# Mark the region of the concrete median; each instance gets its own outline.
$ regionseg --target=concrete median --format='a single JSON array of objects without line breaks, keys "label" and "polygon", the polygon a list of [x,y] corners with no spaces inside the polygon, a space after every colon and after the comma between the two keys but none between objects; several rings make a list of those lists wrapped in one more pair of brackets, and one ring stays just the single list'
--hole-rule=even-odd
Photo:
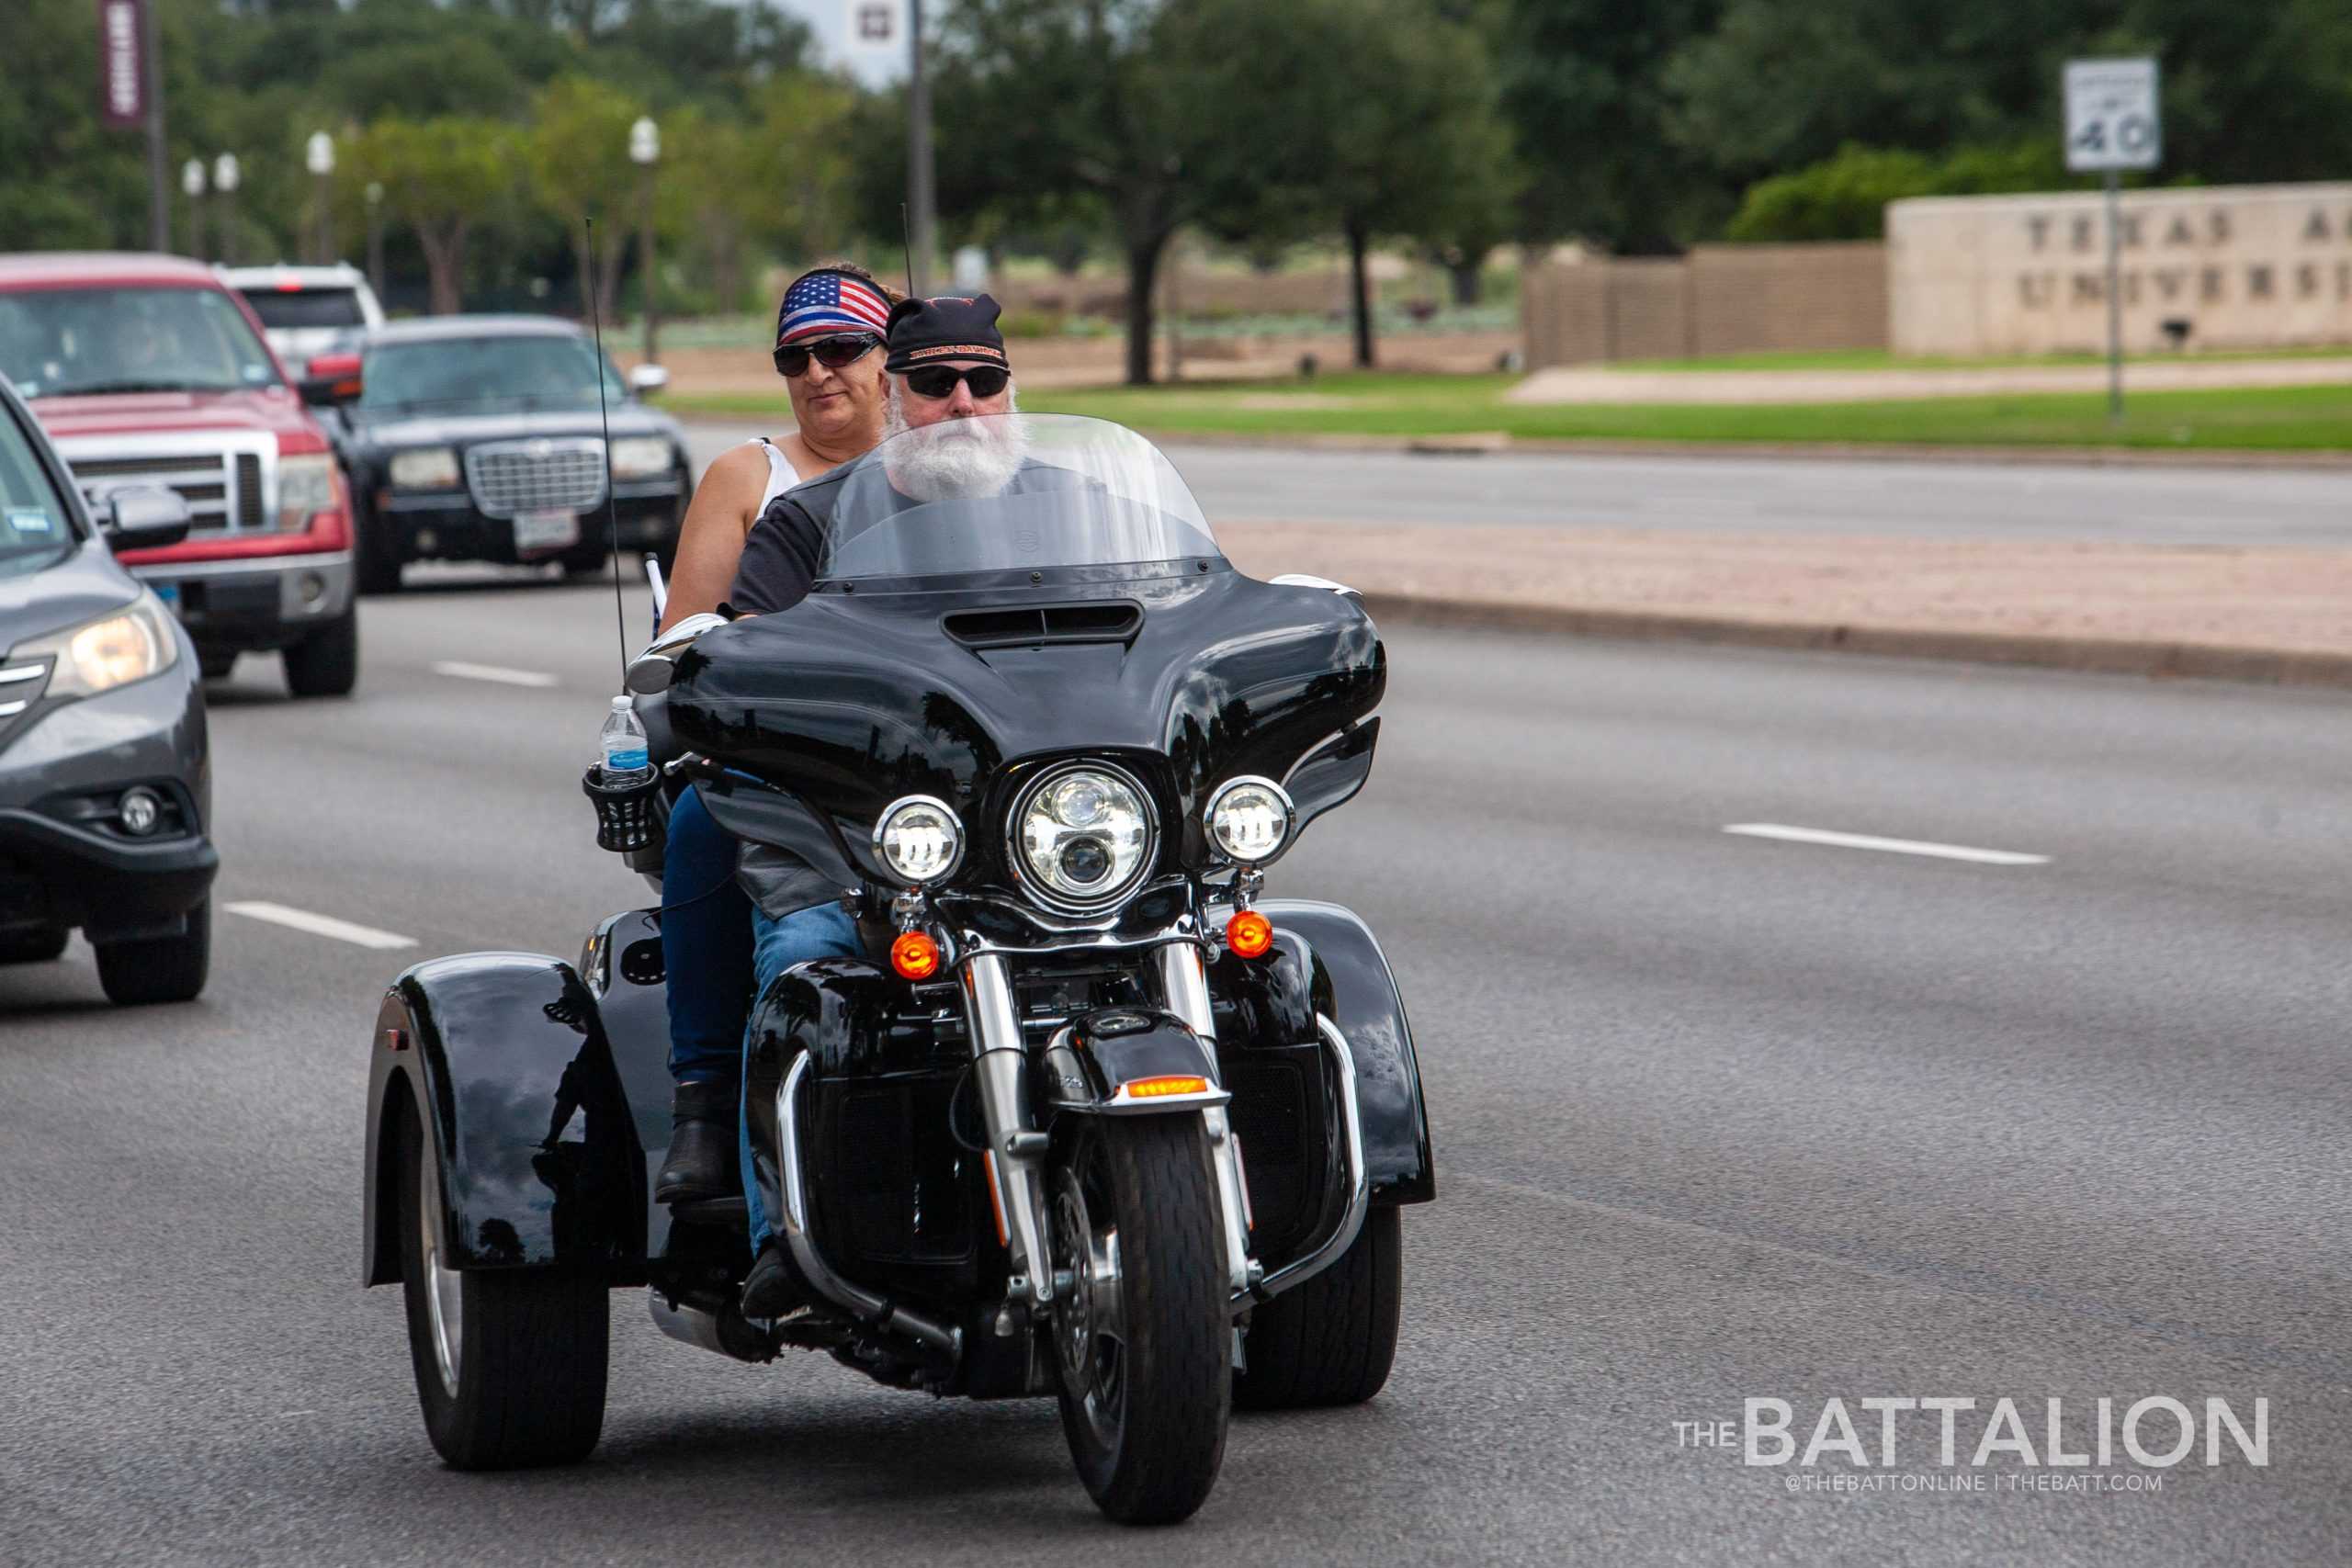
[{"label": "concrete median", "polygon": [[1238,565],[1255,575],[1308,571],[1356,586],[1376,615],[1573,635],[1823,649],[2166,676],[2352,687],[2352,550],[1810,536],[1733,536],[1464,525],[1352,525],[1314,523],[1220,523],[1219,537]]}]

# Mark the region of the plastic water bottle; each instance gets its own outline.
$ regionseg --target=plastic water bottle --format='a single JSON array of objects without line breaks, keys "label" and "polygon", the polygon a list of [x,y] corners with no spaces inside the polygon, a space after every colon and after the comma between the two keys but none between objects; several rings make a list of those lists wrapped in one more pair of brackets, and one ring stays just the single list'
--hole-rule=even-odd
[{"label": "plastic water bottle", "polygon": [[601,784],[606,788],[622,788],[645,783],[654,776],[646,732],[634,712],[631,698],[625,694],[614,696],[609,714],[601,730],[602,758]]}]

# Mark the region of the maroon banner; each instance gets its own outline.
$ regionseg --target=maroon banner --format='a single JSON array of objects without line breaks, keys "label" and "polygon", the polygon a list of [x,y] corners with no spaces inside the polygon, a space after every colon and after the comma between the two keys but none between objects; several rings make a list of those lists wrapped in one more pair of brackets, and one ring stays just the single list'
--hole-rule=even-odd
[{"label": "maroon banner", "polygon": [[100,69],[100,106],[103,123],[110,129],[132,129],[143,123],[147,107],[144,0],[97,0]]}]

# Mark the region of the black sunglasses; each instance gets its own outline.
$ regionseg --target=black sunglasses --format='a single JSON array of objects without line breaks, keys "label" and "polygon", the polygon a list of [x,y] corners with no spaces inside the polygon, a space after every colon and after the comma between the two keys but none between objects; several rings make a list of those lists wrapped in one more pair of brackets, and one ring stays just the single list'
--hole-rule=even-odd
[{"label": "black sunglasses", "polygon": [[1001,367],[987,366],[967,368],[941,366],[917,367],[906,373],[904,379],[909,389],[926,399],[938,400],[952,397],[958,381],[968,384],[974,396],[979,399],[992,398],[1004,390],[1011,378],[1011,371]]},{"label": "black sunglasses", "polygon": [[811,358],[829,368],[839,369],[855,362],[880,345],[882,341],[876,334],[863,333],[830,337],[819,340],[813,345],[798,344],[779,347],[775,351],[774,361],[779,373],[787,378],[797,378],[807,373]]}]

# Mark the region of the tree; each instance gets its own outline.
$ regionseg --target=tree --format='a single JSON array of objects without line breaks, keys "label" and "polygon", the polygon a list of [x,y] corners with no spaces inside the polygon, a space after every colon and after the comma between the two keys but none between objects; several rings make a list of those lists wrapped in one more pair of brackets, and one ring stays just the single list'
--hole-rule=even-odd
[{"label": "tree", "polygon": [[1663,77],[1677,51],[1705,33],[1714,21],[1721,0],[1501,0],[1491,25],[1502,106],[1526,171],[1513,226],[1518,239],[1541,243],[1574,238],[1629,254],[1674,252],[1720,220],[1736,187],[1708,159],[1678,143],[1668,132],[1676,105]]},{"label": "tree", "polygon": [[[648,109],[642,99],[606,84],[576,73],[551,82],[534,98],[532,120],[524,137],[532,193],[540,209],[570,232],[583,289],[590,276],[597,278],[595,307],[604,320],[613,318],[622,265],[637,228],[640,173],[628,155],[631,127]],[[591,257],[585,217],[597,220],[595,254]]]},{"label": "tree", "polygon": [[962,0],[947,19],[935,100],[940,124],[970,128],[969,134],[939,139],[939,186],[942,214],[1019,223],[1048,218],[1073,191],[1100,198],[1126,269],[1127,381],[1150,382],[1154,287],[1167,244],[1178,229],[1222,203],[1249,205],[1278,151],[1238,107],[1264,105],[1281,90],[1283,69],[1298,58],[1288,39],[1289,9],[1253,0]]},{"label": "tree", "polygon": [[388,209],[413,228],[428,265],[432,310],[438,314],[461,310],[468,243],[477,225],[499,213],[516,193],[519,151],[514,131],[500,122],[459,117],[443,117],[419,122],[393,117],[378,120],[347,142],[342,161],[358,183],[380,182]]},{"label": "tree", "polygon": [[[1250,229],[1262,232],[1277,221],[1273,209],[1287,206],[1305,227],[1339,233],[1349,249],[1355,364],[1369,368],[1375,359],[1368,258],[1374,240],[1396,236],[1461,252],[1465,241],[1479,247],[1473,266],[1505,222],[1513,183],[1510,134],[1496,108],[1491,63],[1482,39],[1468,26],[1445,19],[1428,0],[1291,0],[1283,14],[1296,58],[1308,63],[1279,98],[1260,101],[1261,124],[1275,181],[1249,212]],[[1228,212],[1216,225],[1240,240]]]}]

